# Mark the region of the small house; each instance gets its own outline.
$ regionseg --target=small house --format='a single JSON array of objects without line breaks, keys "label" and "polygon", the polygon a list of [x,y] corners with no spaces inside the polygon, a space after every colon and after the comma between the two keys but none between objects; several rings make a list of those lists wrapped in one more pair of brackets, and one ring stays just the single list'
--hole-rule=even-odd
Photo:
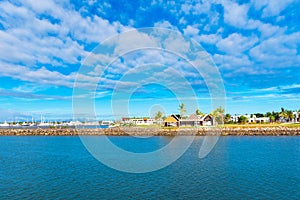
[{"label": "small house", "polygon": [[176,115],[172,115],[168,117],[164,120],[164,127],[179,127],[180,125],[178,117]]},{"label": "small house", "polygon": [[211,115],[207,114],[203,116],[202,116],[200,120],[200,125],[203,126],[213,126],[214,124],[214,119]]},{"label": "small house", "polygon": [[201,117],[195,114],[191,114],[188,118],[184,119],[181,119],[180,122],[180,126],[200,126],[201,124]]},{"label": "small house", "polygon": [[126,124],[130,124],[131,122],[129,117],[123,117],[122,119],[122,123]]},{"label": "small house", "polygon": [[144,117],[146,118],[137,118],[131,119],[129,120],[133,123],[131,124],[140,125],[153,125],[155,121],[154,119],[148,118]]},{"label": "small house", "polygon": [[180,120],[180,126],[210,126],[214,125],[214,119],[211,115],[207,114],[200,116],[201,115],[191,114],[188,118]]}]

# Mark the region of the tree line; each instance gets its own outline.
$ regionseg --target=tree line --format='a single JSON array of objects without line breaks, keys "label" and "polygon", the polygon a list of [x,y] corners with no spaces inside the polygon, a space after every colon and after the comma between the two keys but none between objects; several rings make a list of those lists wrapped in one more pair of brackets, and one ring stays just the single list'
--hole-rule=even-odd
[{"label": "tree line", "polygon": [[[295,118],[294,112],[297,112],[299,117],[300,115],[300,110],[294,110],[294,111],[283,108],[280,108],[282,109],[278,112],[275,111],[263,113],[256,113],[250,114],[251,119],[254,115],[258,118],[263,117],[268,117],[272,123],[275,122],[291,122],[296,119]],[[228,113],[225,114],[225,109],[220,106],[212,111],[213,112],[209,113],[214,119],[215,121],[219,122],[223,122],[228,124],[233,123],[232,119],[232,115]],[[185,118],[186,110],[185,103],[180,103],[182,104],[179,104],[178,110],[180,114],[177,116],[180,118]],[[242,115],[238,117],[238,123],[246,123],[248,122],[248,118],[246,116]],[[165,118],[164,114],[160,111],[158,111],[155,116],[155,120],[160,120]],[[203,115],[205,114],[201,112],[199,108],[195,110],[195,114],[198,115]]]}]

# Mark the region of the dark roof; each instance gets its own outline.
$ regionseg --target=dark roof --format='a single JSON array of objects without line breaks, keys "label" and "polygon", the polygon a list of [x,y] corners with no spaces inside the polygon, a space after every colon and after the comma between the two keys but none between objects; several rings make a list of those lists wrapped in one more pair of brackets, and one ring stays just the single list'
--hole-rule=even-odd
[{"label": "dark roof", "polygon": [[188,118],[184,119],[179,120],[181,121],[200,121],[200,116],[198,116],[195,114],[191,114]]},{"label": "dark roof", "polygon": [[201,117],[201,121],[205,121],[203,120],[207,117],[214,118],[209,114],[205,114],[205,115]]},{"label": "dark roof", "polygon": [[178,122],[179,121],[179,117],[178,119],[177,115],[172,114],[171,117],[175,118]]},{"label": "dark roof", "polygon": [[170,116],[168,117],[163,121],[165,122],[169,122],[169,123],[173,122],[177,122],[179,121],[172,116]]},{"label": "dark roof", "polygon": [[192,114],[186,119],[191,120],[196,120],[194,121],[200,120],[200,117],[195,114]]}]

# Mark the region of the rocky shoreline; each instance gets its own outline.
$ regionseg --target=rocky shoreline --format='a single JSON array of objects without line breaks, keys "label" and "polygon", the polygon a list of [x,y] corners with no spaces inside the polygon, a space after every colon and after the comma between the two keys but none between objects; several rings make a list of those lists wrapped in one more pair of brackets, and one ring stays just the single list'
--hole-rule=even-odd
[{"label": "rocky shoreline", "polygon": [[280,126],[276,127],[238,127],[230,128],[232,127],[214,128],[203,127],[199,128],[186,128],[174,130],[167,129],[153,128],[127,127],[119,127],[103,129],[85,129],[63,128],[47,128],[39,129],[41,128],[31,129],[22,128],[20,129],[0,129],[0,136],[62,136],[95,135],[99,136],[103,135],[116,136],[127,136],[131,135],[138,136],[182,136],[189,135],[204,136],[209,135],[214,136],[218,135],[225,136],[300,136],[300,127],[289,127]]}]

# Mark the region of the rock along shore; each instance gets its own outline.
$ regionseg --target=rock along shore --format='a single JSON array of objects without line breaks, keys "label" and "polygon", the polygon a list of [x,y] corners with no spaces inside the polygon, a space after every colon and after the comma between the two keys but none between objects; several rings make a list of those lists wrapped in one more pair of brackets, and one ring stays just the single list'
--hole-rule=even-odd
[{"label": "rock along shore", "polygon": [[209,135],[214,136],[218,135],[225,136],[300,136],[300,127],[289,127],[280,126],[276,127],[237,127],[233,128],[229,127],[217,128],[210,127],[192,128],[183,128],[175,130],[171,130],[156,128],[125,127],[118,127],[103,129],[86,129],[64,128],[47,128],[39,129],[41,128],[31,129],[24,128],[16,129],[12,128],[4,129],[0,129],[0,135],[3,136],[68,136],[89,135],[93,136],[94,135],[126,136],[130,135],[139,136],[182,136],[189,135],[204,136]]}]

